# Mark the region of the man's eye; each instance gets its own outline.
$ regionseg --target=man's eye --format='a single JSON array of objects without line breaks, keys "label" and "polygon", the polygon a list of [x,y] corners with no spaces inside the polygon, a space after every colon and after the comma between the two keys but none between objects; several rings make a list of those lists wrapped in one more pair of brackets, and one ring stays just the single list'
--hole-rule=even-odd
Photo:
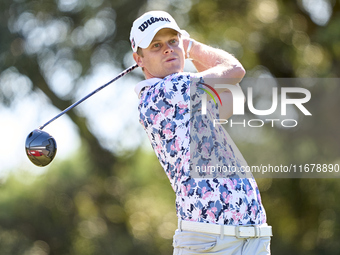
[{"label": "man's eye", "polygon": [[176,39],[172,39],[173,40],[169,40],[171,41],[169,42],[173,44],[176,43]]},{"label": "man's eye", "polygon": [[158,48],[160,45],[161,44],[157,43],[153,45],[154,48]]}]

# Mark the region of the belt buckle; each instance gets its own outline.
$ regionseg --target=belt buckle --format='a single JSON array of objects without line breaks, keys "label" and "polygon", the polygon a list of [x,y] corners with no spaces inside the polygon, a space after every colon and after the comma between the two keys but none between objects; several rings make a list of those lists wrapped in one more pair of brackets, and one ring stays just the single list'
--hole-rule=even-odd
[{"label": "belt buckle", "polygon": [[260,238],[261,234],[261,230],[260,227],[259,227],[256,225],[252,225],[254,228],[254,238]]},{"label": "belt buckle", "polygon": [[237,225],[235,228],[235,234],[236,238],[239,238],[237,239],[241,238],[240,235],[240,229],[241,225]]},{"label": "belt buckle", "polygon": [[[235,227],[235,234],[236,238],[250,238],[248,237],[259,238],[261,236],[261,232],[260,228],[256,225],[247,226],[239,225]],[[242,227],[253,227],[254,229],[254,236],[244,235],[246,236],[241,236],[240,231],[241,233],[240,228]]]}]

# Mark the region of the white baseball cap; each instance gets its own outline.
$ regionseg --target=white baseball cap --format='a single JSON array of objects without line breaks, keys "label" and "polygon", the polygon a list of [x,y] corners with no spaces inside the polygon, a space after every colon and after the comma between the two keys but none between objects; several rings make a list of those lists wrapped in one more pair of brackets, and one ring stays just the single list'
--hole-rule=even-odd
[{"label": "white baseball cap", "polygon": [[185,36],[189,37],[189,34],[185,30],[181,30],[178,26],[176,22],[171,15],[166,12],[162,11],[151,11],[144,14],[133,22],[130,34],[130,38],[131,46],[134,52],[137,52],[138,47],[143,48],[147,48],[150,44],[157,32],[161,29],[166,28],[170,28],[175,30]]}]

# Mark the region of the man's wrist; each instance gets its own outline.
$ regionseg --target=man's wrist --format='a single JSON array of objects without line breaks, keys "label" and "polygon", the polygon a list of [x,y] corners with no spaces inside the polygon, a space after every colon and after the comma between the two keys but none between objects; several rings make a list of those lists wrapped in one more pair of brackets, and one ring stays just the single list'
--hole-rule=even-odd
[{"label": "man's wrist", "polygon": [[190,39],[187,49],[186,53],[186,57],[187,59],[191,59],[190,56],[190,51],[192,47],[193,43],[193,41],[194,40]]}]

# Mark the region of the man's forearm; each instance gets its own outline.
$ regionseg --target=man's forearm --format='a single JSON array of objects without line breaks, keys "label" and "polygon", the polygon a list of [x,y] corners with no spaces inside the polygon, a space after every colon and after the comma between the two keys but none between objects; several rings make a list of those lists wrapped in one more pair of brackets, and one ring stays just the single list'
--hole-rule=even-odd
[{"label": "man's forearm", "polygon": [[[245,74],[245,70],[239,61],[233,56],[227,52],[222,50],[211,47],[193,40],[192,46],[189,52],[190,57],[197,70],[203,78],[209,78],[205,80],[210,86],[215,86],[216,80],[210,78],[223,78],[225,83],[240,86],[237,84],[241,81]],[[220,96],[223,103],[222,105],[219,105],[219,113],[221,118],[227,119],[232,116],[233,108],[233,98],[231,92],[227,89],[215,89]],[[185,39],[187,40],[183,40],[184,48],[187,49],[190,39]]]},{"label": "man's forearm", "polygon": [[[196,68],[198,72],[204,72],[210,69],[214,68],[215,72],[220,74],[221,78],[233,78],[242,79],[245,73],[245,71],[242,65],[237,59],[227,52],[220,49],[214,48],[191,39],[193,41],[192,46],[189,53],[193,63]],[[189,42],[184,42],[185,46]]]}]

